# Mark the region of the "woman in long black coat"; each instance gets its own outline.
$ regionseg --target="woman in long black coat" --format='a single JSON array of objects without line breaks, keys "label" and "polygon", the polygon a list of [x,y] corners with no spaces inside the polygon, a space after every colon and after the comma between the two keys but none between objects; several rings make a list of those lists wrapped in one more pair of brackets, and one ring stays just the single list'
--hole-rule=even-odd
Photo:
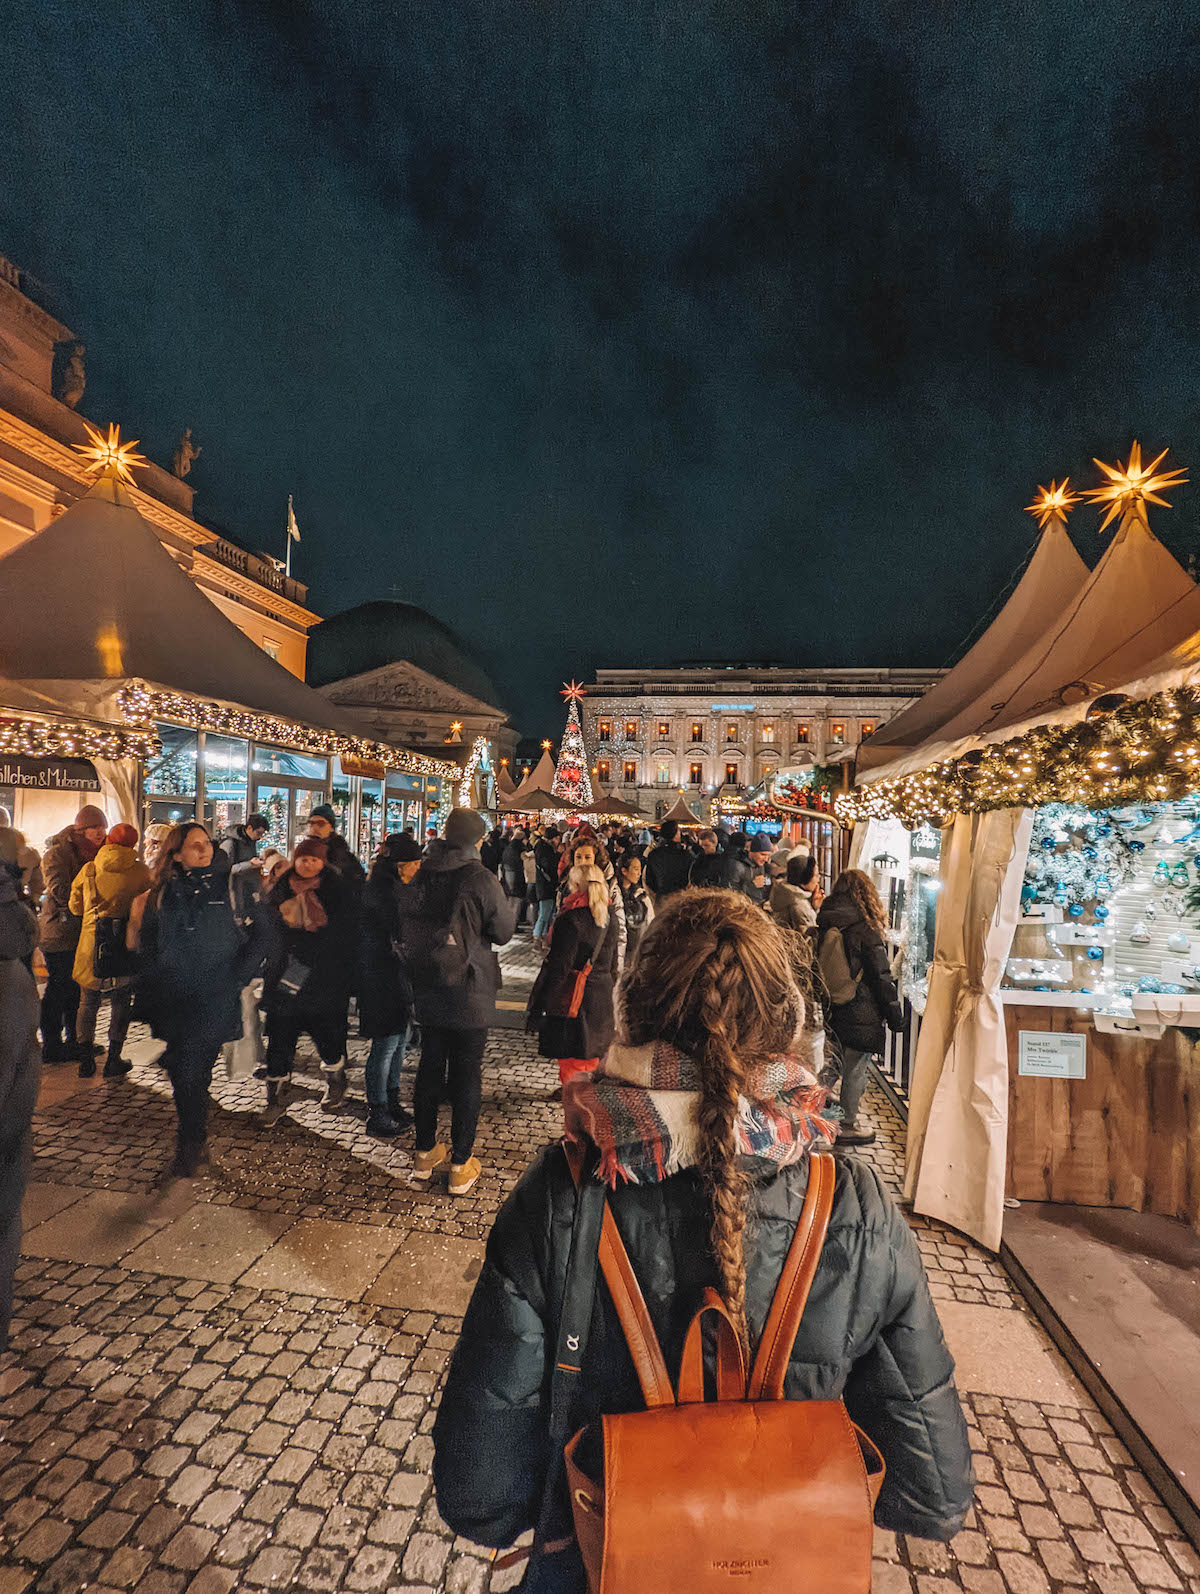
[{"label": "woman in long black coat", "polygon": [[401,935],[399,911],[399,895],[409,889],[421,866],[422,850],[414,838],[401,833],[386,836],[369,874],[363,897],[362,963],[358,1002],[359,1032],[373,1041],[365,1068],[365,1084],[369,1113],[365,1132],[377,1138],[393,1138],[412,1122],[411,1115],[399,1103],[399,1081],[411,1030],[414,997],[412,983],[397,951]]},{"label": "woman in long black coat", "polygon": [[[549,950],[529,1000],[530,1025],[540,1031],[539,1054],[559,1060],[560,1086],[575,1074],[593,1068],[612,1042],[615,1026],[613,998],[620,927],[616,915],[609,912],[609,888],[602,872],[593,865],[572,867],[568,879],[568,889],[550,935]],[[590,966],[577,1016],[568,1015],[579,972]]]}]

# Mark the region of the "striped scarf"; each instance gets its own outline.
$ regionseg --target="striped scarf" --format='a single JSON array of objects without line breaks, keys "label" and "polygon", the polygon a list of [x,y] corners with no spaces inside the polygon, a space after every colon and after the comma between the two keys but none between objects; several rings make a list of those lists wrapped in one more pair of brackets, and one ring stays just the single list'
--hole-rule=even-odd
[{"label": "striped scarf", "polygon": [[[563,1087],[567,1140],[594,1143],[600,1151],[600,1177],[614,1189],[618,1179],[631,1183],[654,1183],[698,1163],[700,1079],[696,1061],[662,1040],[635,1047],[614,1044],[595,1070],[578,1076]],[[833,1126],[820,1116],[826,1094],[810,1070],[795,1056],[782,1053],[749,1070],[739,1102],[736,1128],[742,1154],[767,1160],[782,1167],[799,1161],[813,1149],[826,1149],[833,1139]]]}]

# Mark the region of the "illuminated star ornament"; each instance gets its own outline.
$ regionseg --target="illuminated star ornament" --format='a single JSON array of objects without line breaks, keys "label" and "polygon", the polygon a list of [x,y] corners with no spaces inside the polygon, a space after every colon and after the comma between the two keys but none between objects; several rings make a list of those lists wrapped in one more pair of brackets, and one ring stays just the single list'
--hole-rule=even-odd
[{"label": "illuminated star ornament", "polygon": [[1087,491],[1085,495],[1089,501],[1110,506],[1099,529],[1102,534],[1115,518],[1122,513],[1131,513],[1149,529],[1145,504],[1152,503],[1165,507],[1171,507],[1167,499],[1160,496],[1164,489],[1187,483],[1186,469],[1177,469],[1155,473],[1169,450],[1165,448],[1147,467],[1142,465],[1140,445],[1135,441],[1132,445],[1128,463],[1124,466],[1107,464],[1097,459],[1096,463],[1108,479],[1102,486]]},{"label": "illuminated star ornament", "polygon": [[541,745],[543,750],[548,752],[552,746],[550,739],[543,739]]},{"label": "illuminated star ornament", "polygon": [[1067,515],[1079,501],[1081,495],[1069,491],[1069,476],[1059,485],[1052,479],[1049,487],[1039,486],[1033,502],[1025,510],[1036,517],[1041,530],[1045,530],[1052,521],[1058,520],[1065,526]]},{"label": "illuminated star ornament", "polygon": [[586,693],[583,687],[572,679],[569,684],[565,684],[560,694],[569,702],[579,702]]},{"label": "illuminated star ornament", "polygon": [[138,439],[125,443],[121,441],[119,427],[114,424],[109,424],[107,437],[99,430],[85,423],[90,443],[74,445],[75,451],[81,454],[86,463],[100,475],[111,473],[119,480],[132,484],[132,467],[148,464],[147,460],[135,451]]}]

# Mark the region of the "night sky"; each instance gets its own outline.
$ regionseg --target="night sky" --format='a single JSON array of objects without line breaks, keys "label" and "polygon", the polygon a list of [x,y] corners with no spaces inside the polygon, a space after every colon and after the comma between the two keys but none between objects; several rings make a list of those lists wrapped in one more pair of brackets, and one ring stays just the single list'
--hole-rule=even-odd
[{"label": "night sky", "polygon": [[[1020,563],[1036,530],[1020,509],[1051,474],[1094,480],[1093,453],[1113,460],[1134,436],[1200,471],[1200,7],[1138,3],[1007,4],[1002,0],[677,0],[297,0],[252,4],[42,1],[5,7],[0,249],[54,289],[57,311],[90,345],[84,415],[119,422],[164,465],[184,424],[205,450],[192,473],[198,513],[249,546],[280,553],[287,494],[293,492],[304,539],[295,566],[321,613],[390,594],[430,609],[457,629],[491,671],[522,730],[557,734],[559,680],[595,667],[706,658],[851,665],[943,664]],[[1197,547],[1199,485],[1152,521],[1177,554]],[[1090,508],[1072,526],[1090,563],[1102,547]]]}]

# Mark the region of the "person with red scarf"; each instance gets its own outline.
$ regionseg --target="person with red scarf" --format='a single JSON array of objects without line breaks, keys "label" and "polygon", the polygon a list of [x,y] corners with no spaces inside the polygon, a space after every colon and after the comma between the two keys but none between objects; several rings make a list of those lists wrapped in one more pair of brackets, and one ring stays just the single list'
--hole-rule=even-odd
[{"label": "person with red scarf", "polygon": [[269,892],[266,902],[274,912],[277,948],[264,985],[264,1003],[267,1015],[267,1107],[263,1122],[269,1126],[278,1122],[289,1104],[292,1063],[300,1036],[307,1031],[317,1049],[327,1084],[321,1110],[339,1112],[346,1093],[345,1051],[348,1013],[357,941],[355,893],[352,886],[327,865],[327,844],[312,836],[297,842],[292,861]]},{"label": "person with red scarf", "polygon": [[561,1086],[575,1075],[592,1069],[611,1043],[615,1027],[613,999],[621,928],[617,916],[609,911],[609,887],[602,872],[594,864],[573,866],[567,880],[568,889],[550,934],[549,951],[528,1001],[529,1027],[540,1032],[539,1054],[558,1059],[560,1087],[550,1099],[561,1099]]}]

